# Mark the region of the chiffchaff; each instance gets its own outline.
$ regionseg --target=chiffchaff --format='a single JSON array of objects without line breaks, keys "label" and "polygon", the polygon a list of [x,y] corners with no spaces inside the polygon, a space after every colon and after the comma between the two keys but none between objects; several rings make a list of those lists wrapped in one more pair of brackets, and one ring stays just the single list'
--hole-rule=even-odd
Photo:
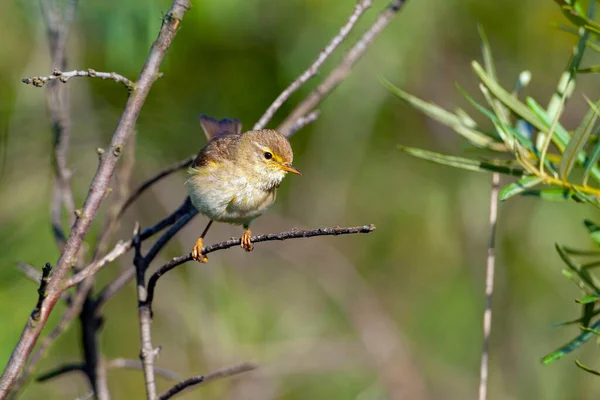
[{"label": "chiffchaff", "polygon": [[302,175],[292,164],[293,154],[291,146],[286,137],[274,130],[266,129],[241,133],[242,126],[239,120],[224,119],[218,120],[201,114],[200,123],[209,141],[200,151],[188,171],[191,176],[186,182],[191,200],[200,213],[210,218],[209,224],[196,242],[192,252],[192,257],[199,262],[207,262],[207,257],[201,254],[203,239],[212,221],[224,222],[243,226],[245,230],[241,238],[241,247],[247,251],[252,251],[250,224],[254,219],[263,214],[276,199],[276,190],[288,172]]}]

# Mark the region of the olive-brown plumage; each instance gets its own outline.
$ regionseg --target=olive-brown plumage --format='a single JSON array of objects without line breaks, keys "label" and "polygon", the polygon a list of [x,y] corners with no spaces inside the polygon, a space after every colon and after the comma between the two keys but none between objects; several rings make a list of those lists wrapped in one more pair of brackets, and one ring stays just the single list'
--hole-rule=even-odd
[{"label": "olive-brown plumage", "polygon": [[[242,238],[242,247],[248,251],[252,250],[249,227],[253,219],[261,215],[275,201],[276,191],[287,172],[301,174],[292,166],[293,156],[291,146],[286,137],[274,130],[268,129],[241,133],[241,123],[237,120],[217,120],[201,115],[201,124],[210,141],[201,149],[189,170],[191,176],[186,182],[192,203],[202,214],[214,221],[243,225],[246,230]],[[198,239],[193,252],[194,258],[203,263],[207,257],[200,255],[203,236]]]}]

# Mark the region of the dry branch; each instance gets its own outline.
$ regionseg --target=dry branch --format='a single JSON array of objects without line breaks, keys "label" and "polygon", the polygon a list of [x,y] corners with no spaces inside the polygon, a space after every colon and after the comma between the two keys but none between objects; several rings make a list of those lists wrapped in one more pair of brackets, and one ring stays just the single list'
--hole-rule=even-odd
[{"label": "dry branch", "polygon": [[132,91],[111,140],[108,150],[101,156],[99,166],[90,186],[87,198],[69,236],[49,282],[47,291],[48,295],[40,311],[39,321],[29,319],[0,379],[0,399],[4,399],[17,380],[27,361],[47,320],[49,315],[64,289],[63,282],[66,275],[72,266],[76,263],[79,251],[104,197],[118,160],[125,144],[132,133],[138,116],[152,85],[158,76],[158,69],[180,25],[180,22],[190,5],[189,0],[174,0],[170,9],[163,18],[163,23],[136,84],[136,89]]},{"label": "dry branch", "polygon": [[360,18],[372,4],[372,0],[362,0],[357,2],[351,15],[345,24],[341,28],[339,32],[320,53],[314,62],[294,81],[282,92],[265,112],[258,122],[254,125],[253,130],[257,130],[265,128],[268,123],[276,112],[285,102],[290,96],[309,80],[317,74],[320,68],[347,36]]},{"label": "dry branch", "polygon": [[387,26],[405,3],[407,0],[393,0],[379,15],[374,23],[361,38],[346,54],[342,62],[335,68],[330,73],[320,85],[303,101],[294,109],[278,128],[280,132],[289,137],[298,120],[304,117],[308,114],[329,94],[348,76],[352,68],[363,55],[372,43]]},{"label": "dry branch", "polygon": [[229,377],[253,370],[259,367],[255,364],[251,363],[244,363],[239,365],[222,369],[206,375],[200,375],[189,378],[178,383],[158,397],[159,400],[166,400],[171,398],[186,389],[213,381],[222,378]]},{"label": "dry branch", "polygon": [[[339,235],[363,233],[369,233],[375,230],[375,225],[368,225],[344,228],[336,227],[320,228],[308,230],[298,230],[294,229],[279,233],[272,233],[251,237],[252,243],[256,243],[270,241],[278,241],[290,239],[314,237],[314,236]],[[183,256],[176,257],[153,273],[148,283],[147,304],[151,307],[154,295],[154,292],[158,279],[171,270],[180,265],[192,260],[191,252]],[[214,244],[203,248],[201,254],[206,255],[213,252],[230,248],[235,246],[239,246],[241,242],[241,238],[231,238],[229,240]]]},{"label": "dry branch", "polygon": [[[106,364],[106,368],[110,370],[113,369],[128,369],[143,370],[143,364],[138,360],[134,360],[122,358],[118,358],[108,361]],[[167,369],[155,366],[154,369],[155,374],[169,380],[175,380],[180,379],[180,375],[174,372]]]},{"label": "dry branch", "polygon": [[37,87],[42,87],[47,83],[56,80],[65,83],[70,79],[74,77],[88,77],[93,78],[95,77],[103,79],[109,79],[122,84],[130,91],[134,90],[136,87],[134,82],[123,76],[114,72],[99,72],[90,68],[85,70],[76,70],[65,72],[61,71],[58,69],[54,69],[51,75],[47,76],[42,76],[27,78],[23,78],[22,82],[26,84],[31,84]]}]

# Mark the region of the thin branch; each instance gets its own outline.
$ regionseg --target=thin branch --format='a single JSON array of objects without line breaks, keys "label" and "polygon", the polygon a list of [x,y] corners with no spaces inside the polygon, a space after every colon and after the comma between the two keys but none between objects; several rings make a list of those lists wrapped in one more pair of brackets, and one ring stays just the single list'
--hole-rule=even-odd
[{"label": "thin branch", "polygon": [[[143,366],[140,360],[134,360],[122,358],[118,358],[109,361],[105,364],[107,369],[129,369],[142,370]],[[174,372],[167,369],[155,366],[154,369],[156,375],[171,380],[175,380],[180,379],[180,375]]]},{"label": "thin branch", "polygon": [[498,198],[500,179],[499,173],[495,172],[492,176],[492,187],[490,197],[490,211],[489,215],[490,225],[490,231],[486,269],[486,282],[485,286],[486,300],[486,306],[483,319],[483,341],[480,371],[479,400],[486,400],[487,396],[488,372],[489,348],[489,344],[491,332],[492,316],[492,299],[494,283],[495,255],[495,248],[496,226],[498,211]]},{"label": "thin branch", "polygon": [[138,310],[140,333],[140,340],[141,344],[140,357],[142,364],[146,389],[146,396],[148,400],[155,400],[157,395],[154,367],[154,361],[159,352],[159,348],[154,348],[151,339],[151,321],[152,319],[150,310],[147,304],[147,292],[145,280],[145,275],[148,265],[147,259],[141,255],[141,243],[139,235],[139,226],[137,226],[134,235],[134,246],[135,250],[134,263],[136,272],[138,303]]},{"label": "thin branch", "polygon": [[166,400],[171,398],[186,389],[213,381],[222,378],[234,376],[246,372],[256,369],[258,365],[251,363],[244,363],[239,365],[222,369],[206,375],[200,375],[192,377],[178,383],[158,397],[159,400]]},{"label": "thin branch", "polygon": [[291,136],[301,129],[307,125],[312,123],[316,121],[320,114],[320,111],[316,110],[296,120],[295,124],[291,129],[289,135],[290,136]]},{"label": "thin branch", "polygon": [[17,265],[19,270],[23,272],[23,274],[33,282],[37,284],[39,284],[42,278],[42,275],[36,268],[29,264],[19,261]]},{"label": "thin branch", "polygon": [[[308,230],[298,230],[294,229],[279,233],[271,233],[252,237],[250,242],[255,243],[270,241],[278,241],[290,239],[314,237],[314,236],[339,235],[363,233],[369,233],[375,230],[375,225],[368,225],[344,228],[336,227],[320,228]],[[183,256],[176,257],[153,273],[148,282],[146,303],[151,307],[157,282],[163,275],[178,266],[192,260],[191,252]],[[201,254],[206,255],[213,252],[230,248],[235,246],[239,246],[241,242],[241,238],[231,238],[229,240],[207,246],[203,248]]]},{"label": "thin branch", "polygon": [[180,161],[169,166],[157,174],[153,177],[143,183],[132,192],[128,198],[124,203],[119,212],[118,216],[121,217],[124,213],[141,195],[146,190],[157,182],[173,173],[190,166],[196,156],[192,156]]},{"label": "thin branch", "polygon": [[50,274],[52,270],[52,267],[50,263],[46,263],[42,270],[42,275],[40,281],[40,285],[38,289],[38,300],[35,308],[32,313],[32,319],[35,321],[39,320],[42,307],[45,300],[47,296],[47,287],[50,280]]},{"label": "thin branch", "polygon": [[73,363],[71,364],[65,364],[42,374],[38,376],[35,380],[40,383],[49,380],[59,377],[59,376],[73,372],[84,372],[84,365],[81,363]]},{"label": "thin branch", "polygon": [[405,4],[406,0],[393,0],[379,15],[374,23],[361,38],[346,54],[342,61],[308,97],[295,108],[279,127],[277,130],[289,137],[293,128],[299,119],[303,117],[309,113],[330,93],[348,76],[352,68],[356,63],[364,54],[368,48],[379,35],[384,30],[401,8]]},{"label": "thin branch", "polygon": [[317,74],[320,68],[336,49],[344,40],[353,28],[362,15],[372,6],[372,0],[362,0],[357,2],[351,15],[346,22],[341,28],[339,32],[319,54],[315,61],[294,81],[282,92],[265,112],[258,122],[254,125],[253,130],[258,130],[263,129],[272,118],[276,112],[287,100],[290,96],[309,80]]},{"label": "thin branch", "polygon": [[[177,232],[182,228],[197,214],[197,210],[192,205],[187,197],[183,204],[174,212],[162,220],[154,226],[141,232],[140,235],[142,241],[168,226],[177,223],[179,226]],[[128,268],[114,280],[101,290],[96,299],[96,306],[98,310],[101,307],[132,279],[135,275],[135,268]],[[73,276],[72,280],[67,281],[68,286],[69,285],[79,279],[83,279],[85,274],[94,274],[103,267],[100,265],[92,265],[81,271],[80,275]],[[122,255],[132,247],[133,239],[127,242],[127,249],[123,251]],[[186,222],[179,225],[181,219],[186,219]]]},{"label": "thin branch", "polygon": [[38,321],[29,320],[26,325],[0,379],[0,399],[5,397],[17,380],[27,361],[38,339],[55,304],[64,290],[64,278],[76,261],[83,242],[94,219],[107,190],[118,160],[128,138],[132,133],[140,111],[146,99],[151,87],[158,75],[158,70],[166,52],[177,32],[182,18],[190,6],[190,0],[174,0],[170,9],[165,15],[157,40],[155,41],[137,82],[137,88],[131,93],[119,122],[112,137],[109,149],[101,157],[99,166],[90,186],[90,190],[81,212],[74,225],[55,268],[47,290],[48,296],[42,307]]},{"label": "thin branch", "polygon": [[92,69],[82,70],[75,70],[67,72],[60,71],[59,69],[54,69],[51,75],[47,76],[42,76],[27,78],[23,78],[22,82],[26,84],[31,84],[37,87],[42,87],[48,82],[56,80],[65,83],[70,79],[74,77],[81,77],[100,78],[104,80],[109,79],[122,84],[130,91],[134,90],[136,87],[135,83],[123,76],[114,72],[99,72]]}]

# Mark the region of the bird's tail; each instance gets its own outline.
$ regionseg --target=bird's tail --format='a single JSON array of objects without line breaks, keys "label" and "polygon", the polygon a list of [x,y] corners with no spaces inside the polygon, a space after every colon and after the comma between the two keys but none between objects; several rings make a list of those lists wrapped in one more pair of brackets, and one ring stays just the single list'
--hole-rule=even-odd
[{"label": "bird's tail", "polygon": [[236,119],[230,119],[226,118],[218,120],[203,114],[199,116],[201,126],[209,141],[216,136],[224,134],[241,134],[242,126],[240,120]]}]

